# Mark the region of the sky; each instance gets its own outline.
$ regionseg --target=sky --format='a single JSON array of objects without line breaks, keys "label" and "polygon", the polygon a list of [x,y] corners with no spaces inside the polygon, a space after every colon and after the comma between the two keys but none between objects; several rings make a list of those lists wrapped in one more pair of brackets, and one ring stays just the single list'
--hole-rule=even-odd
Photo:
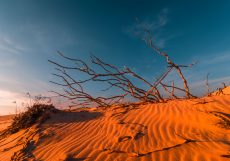
[{"label": "sky", "polygon": [[[70,57],[79,58],[84,60],[88,60],[91,53],[101,58],[107,62],[120,67],[127,66],[147,79],[152,80],[166,70],[164,59],[157,55],[149,49],[136,31],[141,27],[136,23],[136,19],[145,24],[149,24],[153,34],[154,42],[161,50],[166,52],[177,64],[189,64],[196,61],[199,62],[191,68],[183,70],[193,94],[201,95],[205,93],[205,82],[207,74],[209,73],[209,83],[213,89],[221,86],[221,82],[225,82],[228,86],[230,83],[230,29],[230,1],[226,0],[219,1],[215,0],[211,1],[206,0],[180,1],[130,0],[125,0],[108,1],[102,0],[36,0],[0,0],[0,115],[15,113],[16,106],[20,107],[21,103],[28,101],[27,91],[32,95],[42,94],[43,95],[49,95],[48,91],[60,89],[48,81],[57,79],[51,75],[54,67],[46,60],[50,59],[61,62],[63,60],[57,56],[57,51],[61,51]],[[167,79],[169,80],[173,79],[180,82],[173,72]],[[89,89],[94,92],[94,86]]]}]

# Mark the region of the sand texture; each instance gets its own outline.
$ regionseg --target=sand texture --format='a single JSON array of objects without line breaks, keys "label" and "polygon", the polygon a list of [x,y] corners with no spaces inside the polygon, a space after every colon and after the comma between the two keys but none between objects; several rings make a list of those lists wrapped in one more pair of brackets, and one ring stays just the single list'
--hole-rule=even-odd
[{"label": "sand texture", "polygon": [[15,134],[5,137],[0,140],[0,161],[28,159],[26,160],[43,160],[48,161],[71,160],[114,161],[136,160],[145,161],[224,161],[230,160],[230,88],[226,88],[224,92],[229,93],[196,99],[184,100],[172,100],[165,103],[140,105],[125,107],[114,107],[104,110],[99,110],[95,109],[85,110],[81,109],[69,112],[65,111],[54,114],[46,122],[39,126],[34,126],[28,129],[22,130]]},{"label": "sand texture", "polygon": [[6,115],[4,116],[0,116],[0,131],[5,129],[10,125],[11,125],[12,120],[14,116],[15,115]]}]

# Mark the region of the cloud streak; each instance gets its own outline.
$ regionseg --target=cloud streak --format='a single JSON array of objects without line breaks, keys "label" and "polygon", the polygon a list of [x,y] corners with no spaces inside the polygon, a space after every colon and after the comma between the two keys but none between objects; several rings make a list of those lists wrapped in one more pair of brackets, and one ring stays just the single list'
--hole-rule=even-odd
[{"label": "cloud streak", "polygon": [[227,51],[223,52],[216,54],[206,56],[202,58],[201,63],[203,63],[205,65],[214,65],[225,62],[230,62],[230,51]]},{"label": "cloud streak", "polygon": [[8,36],[1,35],[0,40],[0,55],[7,54],[20,54],[22,53],[27,49],[21,45],[17,42],[13,41],[12,38],[6,37]]},{"label": "cloud streak", "polygon": [[162,34],[161,30],[168,24],[169,20],[168,16],[169,14],[169,9],[167,8],[163,8],[153,21],[149,21],[148,19],[143,20],[143,21],[136,18],[136,23],[132,24],[134,25],[129,26],[126,28],[126,32],[130,35],[133,36],[133,35],[142,39],[144,39],[143,38],[145,34],[144,30],[147,29],[154,33],[154,39],[157,41],[155,42],[158,47],[164,48],[166,43],[169,39],[173,38],[175,36],[167,36],[169,37],[162,36]]}]

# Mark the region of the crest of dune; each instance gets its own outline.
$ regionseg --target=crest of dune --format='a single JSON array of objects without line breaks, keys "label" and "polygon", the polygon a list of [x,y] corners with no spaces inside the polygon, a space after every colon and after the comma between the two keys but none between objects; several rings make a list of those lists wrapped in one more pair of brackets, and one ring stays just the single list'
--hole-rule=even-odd
[{"label": "crest of dune", "polygon": [[230,86],[222,89],[221,88],[211,94],[214,95],[229,95],[230,93]]}]

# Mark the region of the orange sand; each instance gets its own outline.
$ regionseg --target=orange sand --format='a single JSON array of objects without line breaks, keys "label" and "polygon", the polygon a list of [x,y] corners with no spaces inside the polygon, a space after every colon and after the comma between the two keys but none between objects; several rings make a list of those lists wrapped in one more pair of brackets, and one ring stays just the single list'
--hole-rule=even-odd
[{"label": "orange sand", "polygon": [[4,116],[0,116],[0,131],[3,130],[8,127],[11,123],[14,116],[15,115],[6,115]]},{"label": "orange sand", "polygon": [[[4,139],[0,140],[0,161],[8,161],[14,153],[24,148],[25,154],[33,160],[59,161],[60,160],[94,160],[101,161],[105,160],[116,161],[134,160],[159,161],[224,161],[230,160],[230,130],[218,123],[228,120],[230,122],[230,95],[220,95],[216,96],[206,97],[198,99],[169,101],[168,103],[141,105],[141,106],[125,108],[115,107],[105,110],[99,110],[93,109],[81,111],[64,112],[55,114],[43,124],[39,128],[35,126],[27,130],[23,130]],[[224,90],[230,94],[230,87]]]}]

